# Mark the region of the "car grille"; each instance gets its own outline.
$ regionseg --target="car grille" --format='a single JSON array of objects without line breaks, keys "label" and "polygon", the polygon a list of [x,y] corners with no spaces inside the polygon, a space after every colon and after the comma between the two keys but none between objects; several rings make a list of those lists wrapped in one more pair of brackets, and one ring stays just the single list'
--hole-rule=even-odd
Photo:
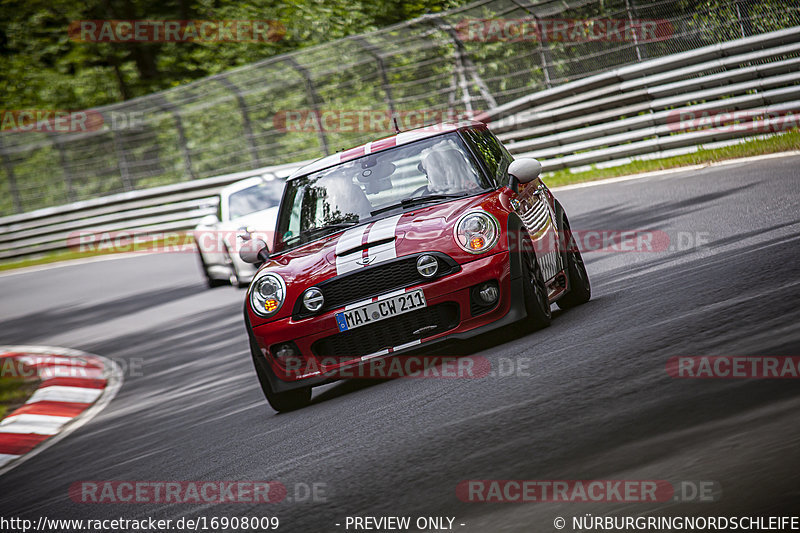
[{"label": "car grille", "polygon": [[[314,355],[319,358],[333,358],[339,363],[388,348],[402,345],[415,340],[444,332],[455,328],[460,322],[459,305],[454,302],[446,302],[401,315],[372,324],[330,336],[315,342],[311,348]],[[436,325],[436,329],[428,329],[424,332],[415,334],[414,331]]]},{"label": "car grille", "polygon": [[361,301],[390,291],[400,289],[441,277],[459,270],[458,264],[447,255],[439,253],[429,253],[437,258],[439,262],[439,270],[433,278],[425,278],[417,272],[416,261],[421,254],[408,256],[335,277],[316,285],[322,292],[324,297],[324,307],[317,313],[308,312],[302,305],[302,295],[297,299],[293,311],[293,319],[299,319],[306,318],[323,312],[342,307],[350,303]]}]

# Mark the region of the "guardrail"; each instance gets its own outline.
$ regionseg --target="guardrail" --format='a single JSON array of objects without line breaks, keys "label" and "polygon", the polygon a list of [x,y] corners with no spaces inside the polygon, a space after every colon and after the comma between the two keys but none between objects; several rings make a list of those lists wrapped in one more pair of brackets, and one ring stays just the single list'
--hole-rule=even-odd
[{"label": "guardrail", "polygon": [[[539,158],[545,171],[569,168],[708,143],[748,137],[797,124],[800,107],[800,26],[710,46],[617,69],[512,101],[489,112],[492,127],[514,155]],[[686,131],[681,121],[681,114],[716,117],[719,127]],[[726,116],[721,113],[752,112]]]},{"label": "guardrail", "polygon": [[228,174],[220,176],[104,197],[0,218],[0,259],[9,259],[66,249],[70,238],[78,232],[82,234],[130,231],[143,235],[191,229],[197,225],[202,217],[216,212],[218,200],[217,193],[225,186],[250,176],[269,175],[283,179],[307,162],[301,162]]},{"label": "guardrail", "polygon": [[[778,129],[769,114],[783,115],[800,112],[800,27],[794,27],[659,58],[616,69],[525,96],[490,110],[487,114],[490,125],[514,155],[540,158],[545,171],[602,163],[609,164],[649,154],[695,150],[698,145],[748,138],[758,133]],[[254,174],[271,174],[283,178],[304,163],[294,163],[120,194],[0,218],[0,260],[67,248],[67,239],[73,232],[95,228],[99,231],[140,230],[145,233],[191,229],[202,217],[215,211],[214,196],[222,186]],[[721,122],[732,126],[685,131],[679,119],[681,112],[717,114],[736,111],[753,112],[745,117],[730,116]]]}]

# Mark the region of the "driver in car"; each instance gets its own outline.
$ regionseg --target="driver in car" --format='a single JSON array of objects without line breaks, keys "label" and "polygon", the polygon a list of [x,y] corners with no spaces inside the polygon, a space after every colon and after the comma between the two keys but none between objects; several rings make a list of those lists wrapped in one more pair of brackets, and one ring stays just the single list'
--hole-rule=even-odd
[{"label": "driver in car", "polygon": [[354,214],[359,219],[369,217],[372,206],[362,189],[350,177],[343,175],[329,175],[319,180],[316,185],[324,190],[324,206],[320,213],[324,219],[323,223],[339,222],[353,219]]},{"label": "driver in car", "polygon": [[417,191],[413,195],[453,194],[464,193],[478,188],[478,181],[474,170],[467,160],[464,154],[455,146],[449,143],[441,143],[424,151],[418,168],[427,176],[429,183]]}]

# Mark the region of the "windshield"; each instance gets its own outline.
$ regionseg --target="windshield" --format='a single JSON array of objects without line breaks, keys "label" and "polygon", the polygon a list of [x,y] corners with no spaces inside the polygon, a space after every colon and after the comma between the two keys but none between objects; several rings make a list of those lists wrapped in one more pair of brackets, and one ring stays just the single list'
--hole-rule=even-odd
[{"label": "windshield", "polygon": [[273,179],[235,192],[230,195],[228,200],[230,221],[258,211],[261,211],[279,205],[284,186],[284,181]]},{"label": "windshield", "polygon": [[368,155],[288,182],[276,233],[276,251],[282,251],[382,214],[416,205],[427,205],[453,197],[474,194],[487,189],[490,185],[469,154],[460,137],[455,132]]}]

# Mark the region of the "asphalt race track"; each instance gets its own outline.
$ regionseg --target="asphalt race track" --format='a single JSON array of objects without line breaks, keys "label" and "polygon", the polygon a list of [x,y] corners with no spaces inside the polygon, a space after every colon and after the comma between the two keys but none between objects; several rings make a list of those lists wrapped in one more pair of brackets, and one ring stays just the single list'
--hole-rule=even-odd
[{"label": "asphalt race track", "polygon": [[[29,518],[172,518],[207,516],[279,516],[282,531],[313,532],[344,531],[345,516],[455,516],[456,531],[554,531],[553,518],[583,515],[778,515],[797,508],[800,497],[800,380],[678,380],[664,370],[669,357],[709,355],[800,356],[800,157],[791,156],[559,192],[575,230],[661,230],[670,236],[672,248],[659,252],[584,253],[595,294],[587,306],[557,313],[550,328],[527,336],[508,331],[449,348],[453,353],[527,365],[527,371],[478,379],[403,379],[340,382],[317,390],[310,408],[277,416],[264,401],[251,364],[241,313],[244,292],[231,288],[205,290],[196,257],[190,254],[145,255],[1,276],[0,344],[38,344],[71,347],[115,359],[126,372],[122,390],[103,412],[78,431],[0,478],[0,515]],[[455,496],[458,482],[471,479],[649,479],[714,481],[714,503],[464,503]],[[81,504],[70,501],[68,487],[81,480],[281,480],[293,500],[295,487],[314,484],[325,489],[315,502],[284,501],[276,504],[174,505]]]}]

